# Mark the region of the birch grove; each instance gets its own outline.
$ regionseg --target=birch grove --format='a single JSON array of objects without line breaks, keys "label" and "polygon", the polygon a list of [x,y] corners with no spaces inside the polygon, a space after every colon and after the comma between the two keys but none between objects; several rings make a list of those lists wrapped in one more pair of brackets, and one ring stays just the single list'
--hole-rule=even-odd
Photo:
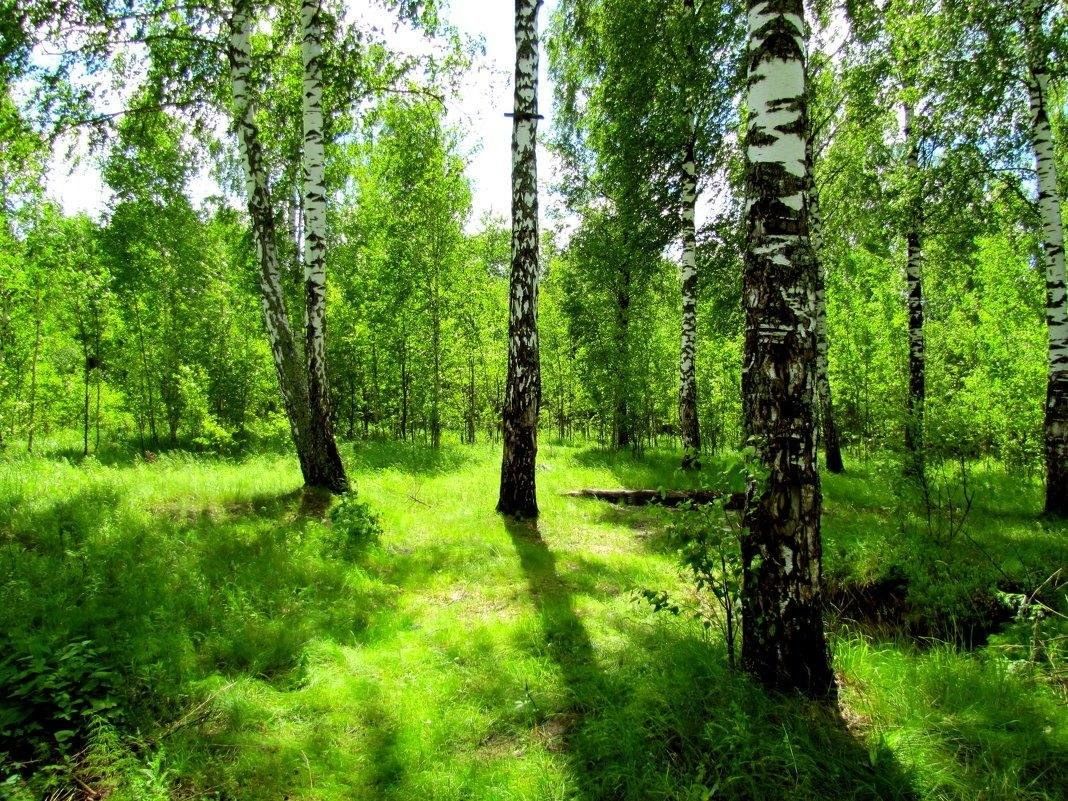
[{"label": "birch grove", "polygon": [[[244,794],[341,796],[383,778],[359,773],[377,695],[418,708],[430,696],[406,697],[419,670],[457,692],[433,693],[442,708],[386,720],[425,764],[425,730],[460,697],[469,714],[453,762],[483,765],[486,797],[521,795],[533,775],[544,796],[769,796],[1047,797],[1059,783],[1060,638],[1068,602],[1061,550],[1068,527],[1068,301],[1063,226],[1068,18],[1059,0],[892,0],[831,5],[793,0],[553,0],[493,4],[392,1],[373,11],[325,0],[126,0],[118,4],[23,0],[0,46],[0,482],[0,617],[7,614],[0,668],[0,783],[21,799],[62,795],[65,781],[87,797]],[[536,737],[509,752],[525,770],[494,773],[493,722],[519,714],[523,728],[552,729],[576,759],[546,761]],[[287,720],[286,693],[256,693],[263,715],[218,715],[264,682],[311,693],[298,722],[261,749],[262,720]],[[464,787],[471,777],[423,766],[388,784],[401,797]],[[515,45],[511,110],[495,107],[490,87],[502,20]],[[95,196],[60,166],[62,145],[85,151]],[[488,694],[451,674],[479,662],[508,681]],[[179,757],[154,746],[172,734],[165,718],[226,723],[183,728]],[[339,691],[370,702],[367,719],[334,714]],[[918,761],[902,731],[921,731],[936,747]],[[946,724],[965,710],[983,709],[976,733]],[[755,752],[790,775],[751,777]],[[523,647],[486,649],[485,624]],[[969,739],[1017,745],[993,759]]]}]

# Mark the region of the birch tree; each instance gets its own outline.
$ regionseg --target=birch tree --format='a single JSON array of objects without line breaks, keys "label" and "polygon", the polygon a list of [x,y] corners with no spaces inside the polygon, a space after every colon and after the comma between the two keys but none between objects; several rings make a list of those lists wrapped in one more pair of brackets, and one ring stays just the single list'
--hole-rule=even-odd
[{"label": "birch tree", "polygon": [[816,352],[815,321],[815,268],[809,240],[807,194],[808,182],[806,60],[806,29],[802,0],[748,0],[746,174],[746,245],[743,285],[746,318],[742,387],[749,438],[755,453],[744,518],[747,531],[742,540],[743,580],[742,661],[747,671],[769,687],[823,697],[834,693],[834,680],[823,624],[820,523],[821,495],[816,460],[813,407]]},{"label": "birch tree", "polygon": [[1030,140],[1037,174],[1039,211],[1041,216],[1042,240],[1046,288],[1046,318],[1049,338],[1047,395],[1044,420],[1046,475],[1045,512],[1061,516],[1068,515],[1068,306],[1066,302],[1066,281],[1063,224],[1061,213],[1061,200],[1049,113],[1050,91],[1049,45],[1044,33],[1043,25],[1046,8],[1042,0],[1029,0],[1024,7],[1025,13],[1024,27],[1027,62],[1027,83],[1030,117]]},{"label": "birch tree", "polygon": [[[826,267],[821,255],[821,223],[819,215],[818,193],[812,185],[809,197],[809,219],[812,256],[816,263],[816,278],[815,291],[817,352],[816,373],[816,393],[820,426],[824,447],[826,468],[833,473],[844,473],[840,439],[834,412],[829,374],[829,345],[827,323],[827,306]],[[809,169],[813,166],[810,158]]]},{"label": "birch tree", "polygon": [[[687,141],[682,166],[682,209],[681,213],[683,249],[681,275],[682,308],[680,358],[679,420],[683,451],[682,465],[685,470],[700,467],[701,442],[697,402],[696,360],[697,354],[697,261],[696,212],[698,185],[695,149],[696,139],[696,121]],[[691,39],[686,42],[687,71],[691,71],[695,50]],[[692,103],[686,101],[684,113],[689,119],[695,117]],[[692,17],[696,15],[693,0],[685,0],[684,5]],[[691,25],[688,35],[692,37],[694,32]]]},{"label": "birch tree", "polygon": [[322,25],[320,0],[303,0],[301,12],[302,28],[303,97],[304,241],[303,258],[305,289],[305,311],[306,333],[305,347],[310,425],[310,483],[340,493],[348,489],[348,481],[334,437],[327,374],[325,336],[326,272],[326,249],[327,239],[322,62]]},{"label": "birch tree", "polygon": [[[588,217],[588,206],[608,202],[626,228],[642,229],[641,241],[649,241],[652,249],[638,258],[653,263],[670,243],[682,242],[679,278],[681,312],[677,342],[678,395],[678,430],[683,448],[682,467],[699,467],[702,444],[698,398],[698,236],[695,211],[702,187],[726,159],[725,135],[735,122],[736,53],[741,34],[739,9],[732,3],[714,4],[675,0],[635,3],[624,0],[564,0],[555,18],[550,62],[557,82],[559,144],[567,168],[575,174],[564,180],[568,202]],[[636,286],[646,277],[633,276]]]},{"label": "birch tree", "polygon": [[[827,272],[823,249],[822,219],[820,214],[819,193],[815,170],[817,146],[815,140],[822,135],[830,139],[830,132],[825,130],[837,121],[838,112],[835,108],[827,117],[823,126],[816,124],[814,110],[810,108],[810,131],[806,142],[808,166],[809,224],[812,255],[816,262],[816,284],[815,291],[817,348],[816,389],[820,430],[824,448],[826,469],[834,473],[844,472],[839,431],[834,411],[829,371],[829,347],[827,317]],[[821,89],[834,84],[828,61],[817,44],[816,52],[810,55],[809,68],[810,97],[818,99]]]},{"label": "birch tree", "polygon": [[264,320],[283,403],[305,483],[313,486],[316,476],[310,451],[312,444],[309,393],[304,367],[289,320],[279,267],[274,216],[267,169],[249,86],[251,71],[251,35],[254,23],[250,0],[235,0],[232,12],[228,50],[233,94],[233,113],[245,181],[246,197],[259,266],[259,287]]},{"label": "birch tree", "polygon": [[919,137],[914,125],[915,112],[912,103],[906,103],[903,110],[907,173],[910,197],[906,207],[906,292],[908,316],[908,336],[909,348],[907,406],[905,430],[906,471],[914,475],[922,475],[924,468],[924,407],[926,395],[923,272],[922,215],[923,202],[920,189]]},{"label": "birch tree", "polygon": [[515,13],[516,62],[512,146],[512,245],[509,305],[509,334],[508,371],[503,412],[503,454],[498,512],[515,517],[537,517],[536,482],[537,431],[541,388],[537,324],[537,305],[539,256],[536,142],[538,112],[537,93],[539,53],[537,19],[540,0],[516,0]]}]

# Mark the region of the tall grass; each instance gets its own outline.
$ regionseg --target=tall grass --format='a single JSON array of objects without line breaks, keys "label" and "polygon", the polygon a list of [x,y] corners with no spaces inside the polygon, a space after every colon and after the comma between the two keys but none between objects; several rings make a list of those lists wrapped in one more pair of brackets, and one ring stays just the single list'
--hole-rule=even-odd
[{"label": "tall grass", "polygon": [[[494,513],[499,453],[491,447],[368,446],[347,454],[360,497],[379,514],[383,535],[353,550],[331,523],[322,497],[303,495],[295,463],[280,454],[231,459],[164,454],[155,462],[18,457],[0,462],[0,681],[30,696],[0,703],[1,792],[22,800],[88,786],[112,799],[847,799],[1054,799],[1064,797],[1067,717],[1058,686],[1042,668],[993,646],[971,652],[841,629],[833,644],[843,688],[841,708],[829,711],[798,700],[770,696],[726,668],[722,642],[693,621],[654,614],[633,598],[642,587],[690,593],[664,529],[675,511],[617,508],[561,494],[583,486],[680,486],[721,481],[721,464],[694,478],[676,472],[674,453],[640,459],[560,446],[544,447],[538,476],[543,512],[538,525],[508,525]],[[827,482],[828,569],[839,581],[866,580],[903,567],[897,497],[870,475],[853,475]],[[1057,547],[1028,514],[991,517],[1013,487],[993,482],[994,504],[981,512],[976,536],[1002,553],[1055,554]],[[40,729],[14,738],[9,713],[31,704]],[[90,699],[77,697],[94,671],[102,675]],[[36,663],[48,680],[18,678]]]}]

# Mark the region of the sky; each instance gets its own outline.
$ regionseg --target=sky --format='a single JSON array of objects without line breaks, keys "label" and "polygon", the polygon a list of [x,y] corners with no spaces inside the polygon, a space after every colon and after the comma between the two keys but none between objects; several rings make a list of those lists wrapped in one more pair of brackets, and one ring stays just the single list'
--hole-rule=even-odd
[{"label": "sky", "polygon": [[[504,115],[511,111],[515,51],[513,19],[514,4],[505,0],[452,0],[447,16],[463,34],[484,41],[485,55],[465,78],[458,97],[448,100],[448,120],[463,132],[462,146],[468,157],[467,173],[472,183],[474,206],[469,227],[476,229],[485,213],[510,219],[511,118]],[[92,158],[82,156],[71,161],[65,154],[66,146],[58,148],[47,181],[47,194],[60,202],[67,213],[86,212],[95,217],[103,213],[109,196]],[[546,60],[543,47],[539,85],[539,110],[546,118],[540,122],[539,135],[542,140],[552,124],[552,88],[546,74]],[[547,203],[552,164],[548,152],[539,147],[539,180],[543,219]],[[208,174],[203,174],[193,180],[189,190],[194,200],[219,192]],[[542,32],[557,0],[547,0],[538,17]],[[364,4],[367,0],[348,0],[350,7]],[[363,17],[364,8],[356,12]]]}]

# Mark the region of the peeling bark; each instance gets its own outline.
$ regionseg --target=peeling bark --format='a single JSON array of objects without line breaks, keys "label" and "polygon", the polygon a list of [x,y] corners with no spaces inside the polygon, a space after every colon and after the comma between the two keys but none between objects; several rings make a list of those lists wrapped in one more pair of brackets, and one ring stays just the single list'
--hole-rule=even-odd
[{"label": "peeling bark", "polygon": [[310,423],[309,484],[341,494],[348,489],[348,481],[334,435],[326,367],[325,328],[326,276],[326,208],[324,122],[322,103],[322,30],[320,0],[303,0],[301,14],[303,33],[302,45],[304,146],[303,151],[304,191],[304,239],[303,256],[306,306],[305,310],[307,379]]},{"label": "peeling bark", "polygon": [[748,0],[747,96],[748,124],[746,135],[747,241],[742,292],[746,309],[743,391],[747,432],[756,452],[756,467],[748,485],[742,553],[743,565],[742,662],[746,670],[768,687],[822,698],[835,694],[835,684],[823,624],[820,523],[821,501],[813,416],[816,354],[815,288],[816,270],[809,240],[807,197],[808,182],[806,76],[806,32],[802,0]]},{"label": "peeling bark", "polygon": [[1030,60],[1028,82],[1031,121],[1030,134],[1038,178],[1038,198],[1042,224],[1042,244],[1046,277],[1047,301],[1046,315],[1049,338],[1047,396],[1044,420],[1046,479],[1045,512],[1049,514],[1068,517],[1068,308],[1066,304],[1066,282],[1063,225],[1053,140],[1047,105],[1049,83],[1048,54],[1041,41],[1041,4],[1032,2],[1028,4],[1027,28]]},{"label": "peeling bark", "polygon": [[537,449],[537,431],[541,389],[537,321],[539,243],[536,156],[536,134],[538,114],[537,89],[539,52],[537,22],[540,0],[515,0],[516,67],[512,146],[512,251],[510,283],[509,348],[508,371],[502,422],[504,444],[498,512],[516,517],[536,517],[538,513],[535,470]]}]

